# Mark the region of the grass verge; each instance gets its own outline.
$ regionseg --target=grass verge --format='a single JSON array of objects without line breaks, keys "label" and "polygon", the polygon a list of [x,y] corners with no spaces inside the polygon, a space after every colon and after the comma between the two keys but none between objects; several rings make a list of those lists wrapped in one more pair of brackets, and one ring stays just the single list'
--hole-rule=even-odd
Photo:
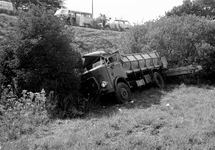
[{"label": "grass verge", "polygon": [[206,86],[198,87],[182,85],[180,86],[170,86],[166,89],[161,91],[153,88],[139,92],[137,91],[133,93],[133,102],[127,104],[111,106],[90,114],[85,119],[67,120],[57,120],[47,128],[42,128],[30,137],[25,137],[13,143],[6,146],[10,149],[23,149],[23,147],[27,149],[60,149],[103,150],[129,150],[134,149],[138,150],[149,149],[160,149],[158,150],[168,149],[172,150],[179,149],[215,149],[215,103],[214,99],[215,95],[215,88]]}]

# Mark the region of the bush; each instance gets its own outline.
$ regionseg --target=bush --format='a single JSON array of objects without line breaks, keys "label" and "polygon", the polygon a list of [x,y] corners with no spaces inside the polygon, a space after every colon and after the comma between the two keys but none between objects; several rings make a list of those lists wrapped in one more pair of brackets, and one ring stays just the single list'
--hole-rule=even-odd
[{"label": "bush", "polygon": [[8,38],[1,54],[1,75],[4,77],[3,84],[12,84],[18,94],[24,89],[35,92],[40,91],[43,87],[48,94],[50,91],[54,91],[54,97],[48,101],[53,101],[54,112],[58,112],[58,114],[66,114],[79,98],[76,94],[79,88],[79,83],[80,81],[79,76],[81,72],[81,66],[78,65],[81,56],[72,45],[74,39],[73,34],[69,34],[64,30],[64,26],[58,18],[54,16],[54,11],[45,8],[32,5],[28,11],[19,13],[18,21],[15,32],[10,36],[13,38]]},{"label": "bush", "polygon": [[0,15],[2,13],[14,16],[17,16],[18,15],[17,11],[13,11],[2,9],[0,9]]},{"label": "bush", "polygon": [[203,70],[202,78],[213,80],[212,76],[214,75],[215,69],[212,65],[215,59],[214,57],[215,51],[215,39],[213,38],[215,34],[215,30],[214,21],[207,18],[202,18],[192,15],[184,16],[163,17],[157,20],[150,21],[140,26],[136,26],[131,30],[129,31],[129,35],[127,39],[127,47],[129,52],[146,52],[154,50],[158,51],[161,55],[166,56],[170,67],[177,67],[189,65],[195,63],[199,64],[203,66]]}]

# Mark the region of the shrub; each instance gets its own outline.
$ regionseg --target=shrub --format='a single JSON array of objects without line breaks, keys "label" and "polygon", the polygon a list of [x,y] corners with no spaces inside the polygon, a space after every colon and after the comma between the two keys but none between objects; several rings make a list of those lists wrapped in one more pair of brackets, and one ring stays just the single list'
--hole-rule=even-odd
[{"label": "shrub", "polygon": [[202,18],[192,15],[184,16],[163,17],[157,20],[150,21],[140,26],[136,26],[131,30],[129,31],[129,35],[127,39],[127,46],[129,52],[146,52],[154,50],[158,51],[161,55],[166,56],[170,67],[177,67],[189,65],[195,63],[202,65],[204,70],[202,76],[203,78],[213,80],[212,77],[215,71],[212,64],[213,64],[214,56],[215,52],[214,47],[215,39],[213,38],[215,34],[215,30],[214,21],[207,18]]},{"label": "shrub", "polygon": [[18,15],[17,11],[6,10],[4,9],[0,9],[0,13],[9,14],[7,15],[17,16]]},{"label": "shrub", "polygon": [[15,32],[10,36],[13,38],[8,38],[2,52],[1,62],[1,74],[5,79],[3,84],[12,84],[15,88],[17,93],[20,93],[23,88],[34,92],[39,91],[43,88],[49,93],[50,91],[54,91],[54,97],[48,101],[54,101],[53,104],[54,110],[60,114],[66,114],[74,104],[78,98],[76,94],[79,88],[79,84],[80,80],[79,77],[82,67],[77,65],[81,55],[75,49],[72,45],[74,38],[72,32],[69,34],[64,30],[64,26],[58,18],[53,15],[55,11],[48,10],[44,7],[40,7],[32,5],[27,12],[20,12]]}]

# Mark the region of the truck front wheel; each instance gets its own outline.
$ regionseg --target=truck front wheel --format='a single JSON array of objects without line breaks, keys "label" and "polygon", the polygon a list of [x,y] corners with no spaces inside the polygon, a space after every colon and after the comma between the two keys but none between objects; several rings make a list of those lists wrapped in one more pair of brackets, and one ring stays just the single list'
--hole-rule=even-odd
[{"label": "truck front wheel", "polygon": [[123,82],[119,82],[116,87],[116,94],[117,102],[120,103],[125,103],[130,101],[131,95],[131,91],[129,87],[124,83]]},{"label": "truck front wheel", "polygon": [[162,89],[162,88],[166,87],[165,86],[164,80],[160,73],[156,72],[153,73],[154,81],[157,87]]}]

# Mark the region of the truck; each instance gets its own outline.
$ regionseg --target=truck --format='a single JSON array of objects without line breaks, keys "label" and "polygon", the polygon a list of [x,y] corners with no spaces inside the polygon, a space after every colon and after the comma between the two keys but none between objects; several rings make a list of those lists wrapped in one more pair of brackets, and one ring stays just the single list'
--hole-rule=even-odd
[{"label": "truck", "polygon": [[13,11],[14,9],[13,10],[13,6],[12,2],[1,0],[0,1],[0,9],[9,11]]},{"label": "truck", "polygon": [[54,15],[58,17],[59,17],[64,20],[64,19],[66,20],[66,24],[75,26],[88,27],[92,27],[93,25],[93,20],[92,13],[84,12],[80,11],[76,11],[63,8],[62,8],[58,10],[57,10],[55,14]]},{"label": "truck", "polygon": [[125,103],[130,101],[131,97],[131,90],[132,88],[144,86],[148,84],[153,84],[160,88],[164,88],[165,84],[164,78],[171,76],[183,75],[188,74],[195,73],[201,70],[201,66],[192,65],[185,67],[176,68],[168,69],[168,65],[167,61],[165,57],[160,57],[159,53],[155,51],[147,53],[122,54],[118,51],[112,52],[113,53],[102,51],[97,51],[83,55],[83,65],[84,71],[81,77],[81,91],[84,96],[89,99],[92,98],[100,98],[101,96],[105,96],[109,94],[115,95],[118,103]]}]

